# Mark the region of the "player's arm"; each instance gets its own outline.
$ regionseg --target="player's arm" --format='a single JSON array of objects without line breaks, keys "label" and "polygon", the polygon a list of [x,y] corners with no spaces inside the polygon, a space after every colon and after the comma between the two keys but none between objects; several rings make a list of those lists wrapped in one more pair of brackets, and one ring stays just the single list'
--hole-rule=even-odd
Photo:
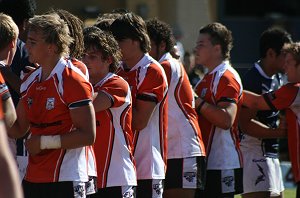
[{"label": "player's arm", "polygon": [[136,103],[132,110],[132,129],[134,130],[138,130],[138,131],[143,129],[147,126],[148,122],[149,121],[156,106],[156,103],[152,101],[147,101],[138,99],[137,98]]},{"label": "player's arm", "polygon": [[243,105],[248,107],[252,109],[266,110],[270,110],[270,108],[269,106],[266,102],[263,96],[264,95],[259,95],[255,93],[245,90],[243,92]]},{"label": "player's arm", "polygon": [[242,108],[241,111],[239,118],[239,125],[243,133],[247,134],[253,137],[266,139],[267,138],[277,138],[286,137],[287,133],[287,130],[285,126],[274,129],[273,129],[254,119],[256,115],[256,111],[254,111],[248,108]]},{"label": "player's arm", "polygon": [[224,129],[228,129],[233,125],[237,112],[237,106],[235,103],[229,102],[220,102],[216,105],[213,105],[206,102],[201,98],[200,97],[196,100],[195,104],[197,112],[207,119],[208,120],[214,125],[220,128]]},{"label": "player's arm", "polygon": [[12,138],[20,138],[24,136],[29,129],[29,121],[27,118],[27,114],[25,111],[23,104],[20,101],[17,106],[16,111],[17,118],[16,120],[10,128],[8,128],[8,136]]},{"label": "player's arm", "polygon": [[76,129],[73,131],[69,133],[62,135],[61,136],[61,148],[67,149],[71,149],[85,146],[94,144],[95,139],[96,135],[95,114],[94,108],[91,102],[89,104],[84,106],[75,108],[70,110],[70,113],[73,124]]},{"label": "player's arm", "polygon": [[93,103],[95,111],[96,112],[102,111],[107,109],[111,107],[112,105],[112,100],[108,95],[101,91],[100,91],[95,94],[95,99],[94,97]]},{"label": "player's arm", "polygon": [[15,161],[14,160],[9,149],[9,146],[7,141],[7,137],[5,133],[6,131],[4,123],[0,120],[0,168],[1,172],[0,177],[0,195],[2,195],[8,198],[23,198],[21,186],[19,180],[19,176]]},{"label": "player's arm", "polygon": [[96,135],[96,128],[95,113],[94,108],[91,102],[86,105],[75,108],[70,109],[70,113],[74,128],[74,130],[68,133],[61,135],[47,136],[43,135],[41,136],[37,135],[33,135],[27,140],[25,144],[28,151],[31,155],[35,155],[39,153],[45,149],[57,149],[61,148],[66,149],[73,149],[90,145],[94,143]]},{"label": "player's arm", "polygon": [[10,97],[6,99],[2,102],[3,106],[3,109],[5,122],[7,127],[9,128],[13,125],[16,120],[17,117],[15,108],[11,97]]}]

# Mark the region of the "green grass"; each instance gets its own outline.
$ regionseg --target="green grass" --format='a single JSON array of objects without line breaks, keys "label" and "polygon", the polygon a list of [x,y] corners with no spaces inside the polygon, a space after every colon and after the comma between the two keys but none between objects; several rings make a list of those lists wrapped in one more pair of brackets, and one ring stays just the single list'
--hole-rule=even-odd
[{"label": "green grass", "polygon": [[[289,189],[285,189],[284,194],[284,198],[295,198],[296,196],[296,189],[291,189],[287,188]],[[236,195],[235,198],[241,198],[241,196],[240,195]]]}]

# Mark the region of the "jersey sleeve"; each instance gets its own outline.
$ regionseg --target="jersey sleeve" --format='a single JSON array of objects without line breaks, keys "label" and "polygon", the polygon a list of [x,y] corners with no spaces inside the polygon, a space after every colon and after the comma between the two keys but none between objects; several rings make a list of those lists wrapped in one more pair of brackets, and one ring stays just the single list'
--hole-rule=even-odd
[{"label": "jersey sleeve", "polygon": [[167,84],[165,76],[163,69],[159,69],[157,65],[155,65],[156,69],[151,67],[151,64],[148,69],[144,79],[139,88],[137,93],[136,98],[141,100],[154,102],[157,103],[161,102],[163,99],[167,88]]},{"label": "jersey sleeve", "polygon": [[100,87],[95,88],[96,91],[98,92],[102,91],[103,92],[110,98],[112,102],[112,106],[110,107],[118,107],[124,104],[125,102],[126,96],[128,95],[129,87],[125,80],[123,80],[117,77],[109,79],[107,82],[106,82]]},{"label": "jersey sleeve", "polygon": [[4,79],[1,73],[0,74],[0,96],[3,102],[4,101],[6,100],[11,96],[7,85],[6,84]]},{"label": "jersey sleeve", "polygon": [[64,75],[63,86],[63,98],[69,107],[70,108],[74,108],[86,105],[91,101],[92,101],[93,89],[91,84],[84,78],[79,74],[71,69],[66,69],[66,70],[63,75]]},{"label": "jersey sleeve", "polygon": [[266,102],[270,107],[273,110],[280,110],[284,109],[289,108],[294,101],[297,96],[299,89],[300,88],[294,85],[296,84],[290,83],[283,86],[279,89],[275,91],[270,92],[263,94],[263,96]]},{"label": "jersey sleeve", "polygon": [[238,100],[239,102],[240,95],[240,91],[241,87],[237,81],[234,78],[222,77],[219,82],[219,83],[216,95],[215,94],[215,99],[217,103],[222,102],[229,102],[237,104]]}]

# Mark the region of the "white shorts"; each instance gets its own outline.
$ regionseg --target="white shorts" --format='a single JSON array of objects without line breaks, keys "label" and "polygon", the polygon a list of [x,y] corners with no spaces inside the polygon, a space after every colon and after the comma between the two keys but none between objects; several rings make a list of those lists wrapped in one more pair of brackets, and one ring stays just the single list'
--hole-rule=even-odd
[{"label": "white shorts", "polygon": [[246,149],[241,149],[243,154],[243,161],[244,165],[243,170],[243,183],[244,193],[267,191],[271,192],[271,196],[279,196],[284,189],[281,170],[279,160],[278,158],[265,157],[255,152],[251,152],[249,149],[245,150]]}]

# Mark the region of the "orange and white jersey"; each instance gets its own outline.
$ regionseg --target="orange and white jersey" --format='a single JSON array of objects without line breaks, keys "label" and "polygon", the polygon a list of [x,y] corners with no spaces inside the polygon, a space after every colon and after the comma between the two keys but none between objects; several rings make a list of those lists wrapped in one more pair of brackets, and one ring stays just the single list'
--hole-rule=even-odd
[{"label": "orange and white jersey", "polygon": [[[8,87],[4,79],[2,74],[0,72],[0,98],[3,102],[4,101],[10,97],[11,97]],[[0,67],[5,67],[4,63],[0,62]]]},{"label": "orange and white jersey", "polygon": [[239,143],[238,125],[237,121],[242,102],[241,100],[242,96],[242,86],[240,78],[238,74],[229,63],[227,60],[218,66],[212,71],[204,76],[204,78],[196,85],[195,90],[196,94],[210,104],[216,105],[220,102],[231,102],[237,104],[237,115],[235,116],[235,120],[231,128],[227,130],[216,127],[201,115],[199,115],[199,122],[206,150],[207,158],[207,170],[219,170],[240,168],[242,165],[242,158]]},{"label": "orange and white jersey", "polygon": [[133,151],[132,140],[133,136],[131,128],[132,113],[131,98],[131,92],[128,83],[121,77],[111,73],[108,73],[105,77],[94,86],[95,92],[102,92],[108,96],[111,100],[112,106],[107,110],[96,112],[96,119],[97,123],[96,127],[97,131],[96,140],[94,146],[96,156],[98,177],[97,180],[97,187],[101,188],[119,186],[133,186],[137,185],[136,180],[136,173],[133,155]]},{"label": "orange and white jersey", "polygon": [[198,122],[197,114],[194,108],[194,98],[192,89],[187,75],[182,64],[177,60],[172,57],[170,53],[165,53],[159,61],[166,73],[168,80],[169,87],[168,92],[168,159],[180,158],[184,158],[196,156],[205,156],[205,150],[204,145],[202,140],[202,136]]},{"label": "orange and white jersey", "polygon": [[89,73],[86,65],[81,61],[75,58],[72,58],[71,57],[67,58],[67,59],[72,62],[72,64],[80,70],[84,75],[87,79],[88,81],[89,79]]},{"label": "orange and white jersey", "polygon": [[134,131],[134,155],[136,162],[138,180],[147,179],[163,179],[165,178],[167,147],[167,92],[168,88],[166,75],[163,69],[159,63],[146,53],[139,62],[129,71],[125,72],[122,65],[118,71],[118,75],[122,76],[128,83],[131,89],[133,105],[134,108],[136,99],[147,101],[155,102],[156,106],[151,117],[146,127],[140,131]]},{"label": "orange and white jersey", "polygon": [[291,160],[293,175],[296,183],[300,181],[300,83],[290,83],[283,86],[279,89],[275,91],[264,94],[264,98],[271,109],[276,110],[280,110],[285,109],[285,112],[288,130],[288,135],[289,155]]},{"label": "orange and white jersey", "polygon": [[[32,72],[24,78],[21,87],[21,100],[28,117],[30,124],[30,132],[34,135],[55,135],[71,133],[74,128],[70,114],[70,110],[87,104],[92,101],[93,88],[80,71],[71,62],[61,58],[56,65],[47,79],[41,82],[42,70],[42,66]],[[86,147],[81,147],[74,149],[59,149],[43,150],[39,155],[29,155],[29,162],[25,177],[25,181],[43,183],[46,182],[71,181],[80,181],[84,182],[88,181],[88,163]]]}]

